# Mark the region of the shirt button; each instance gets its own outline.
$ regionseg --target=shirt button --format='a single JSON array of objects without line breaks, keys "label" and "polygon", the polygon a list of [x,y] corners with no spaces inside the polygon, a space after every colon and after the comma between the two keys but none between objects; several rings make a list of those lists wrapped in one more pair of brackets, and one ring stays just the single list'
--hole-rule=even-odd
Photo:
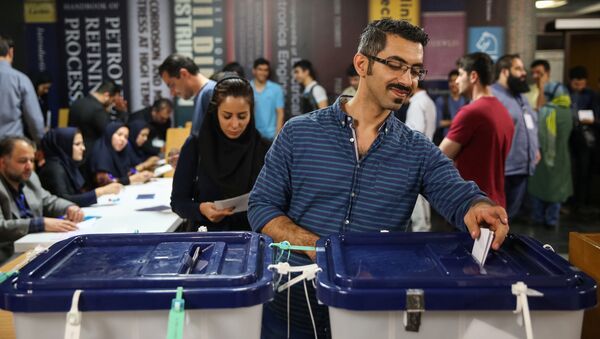
[{"label": "shirt button", "polygon": [[388,132],[388,128],[386,128],[385,131],[386,135]]},{"label": "shirt button", "polygon": [[345,221],[345,224],[349,224],[350,222],[347,218]]},{"label": "shirt button", "polygon": [[353,197],[357,196],[356,195],[355,192],[352,192],[351,195]]},{"label": "shirt button", "polygon": [[354,142],[354,138],[350,138],[349,140],[352,144]]},{"label": "shirt button", "polygon": [[341,122],[342,126],[345,126],[345,121],[343,121]]}]

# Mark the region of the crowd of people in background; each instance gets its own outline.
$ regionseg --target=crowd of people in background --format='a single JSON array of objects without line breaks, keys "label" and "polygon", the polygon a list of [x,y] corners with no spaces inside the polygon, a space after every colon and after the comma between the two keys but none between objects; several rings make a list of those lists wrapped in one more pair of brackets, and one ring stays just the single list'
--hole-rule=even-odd
[{"label": "crowd of people in background", "polygon": [[[580,65],[569,70],[569,82],[565,85],[550,80],[550,64],[545,60],[535,60],[527,69],[517,54],[501,56],[494,64],[486,54],[476,53],[463,57],[448,74],[448,92],[433,98],[428,93],[426,81],[419,81],[407,102],[394,114],[411,129],[422,133],[452,159],[463,178],[475,181],[492,200],[505,207],[512,221],[524,216],[534,223],[551,228],[558,226],[561,212],[584,218],[596,215],[599,211],[591,205],[592,176],[599,169],[600,95],[587,86],[587,69]],[[81,206],[93,205],[101,195],[119,193],[123,185],[146,182],[153,177],[152,172],[163,156],[167,129],[174,126],[174,104],[169,98],[158,98],[153,105],[130,113],[121,86],[112,81],[103,82],[87,95],[70,104],[67,128],[50,128],[48,94],[54,80],[45,72],[28,77],[11,66],[15,47],[11,39],[0,36],[0,135],[17,137],[6,146],[11,150],[22,141],[33,147],[41,185],[51,193]],[[220,225],[224,229],[231,229],[233,224],[247,225],[246,215],[234,217],[227,212],[213,210],[212,201],[243,192],[231,189],[225,182],[245,171],[243,189],[247,193],[256,179],[268,146],[280,132],[285,122],[286,95],[282,86],[272,79],[270,60],[261,57],[254,60],[248,81],[243,66],[234,61],[210,78],[200,73],[191,59],[175,54],[168,57],[158,71],[173,97],[194,100],[191,135],[181,150],[182,161],[175,179],[185,190],[174,190],[173,210],[196,224]],[[295,80],[302,88],[301,107],[303,114],[326,108],[330,103],[325,88],[318,83],[314,67],[310,61],[303,58],[292,65]],[[411,220],[412,231],[431,231],[430,208],[426,197],[419,195]],[[243,99],[228,116],[240,124],[234,129],[241,133],[237,138],[229,138],[220,109],[229,102],[226,90],[239,91],[230,96]],[[347,86],[340,95],[355,97],[361,79],[353,63],[346,70]],[[30,226],[6,239],[44,228]],[[196,178],[193,184],[185,183],[192,177]],[[198,186],[215,188],[200,191]],[[205,164],[218,164],[216,168]]]}]

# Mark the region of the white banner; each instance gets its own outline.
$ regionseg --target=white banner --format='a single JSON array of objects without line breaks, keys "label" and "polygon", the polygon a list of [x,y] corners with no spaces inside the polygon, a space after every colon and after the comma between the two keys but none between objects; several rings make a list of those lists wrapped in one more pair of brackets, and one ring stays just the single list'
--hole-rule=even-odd
[{"label": "white banner", "polygon": [[158,68],[165,58],[172,53],[172,23],[170,1],[152,0],[127,0],[128,12],[129,44],[130,94],[129,107],[131,112],[150,106],[157,98],[170,98],[169,91],[158,73]]}]

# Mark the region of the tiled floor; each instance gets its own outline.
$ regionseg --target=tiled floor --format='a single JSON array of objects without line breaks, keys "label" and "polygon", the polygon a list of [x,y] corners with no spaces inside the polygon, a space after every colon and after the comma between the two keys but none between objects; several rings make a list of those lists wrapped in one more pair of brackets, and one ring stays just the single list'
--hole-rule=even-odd
[{"label": "tiled floor", "polygon": [[[547,229],[542,226],[535,226],[529,223],[526,219],[522,218],[518,219],[510,225],[510,232],[512,233],[530,236],[545,244],[551,245],[557,253],[567,257],[568,251],[569,232],[592,233],[600,233],[600,212],[596,211],[584,217],[580,215],[576,216],[566,215],[561,214],[560,226],[555,229]],[[447,231],[452,229],[445,224],[441,217],[432,211],[432,225],[433,231]]]}]

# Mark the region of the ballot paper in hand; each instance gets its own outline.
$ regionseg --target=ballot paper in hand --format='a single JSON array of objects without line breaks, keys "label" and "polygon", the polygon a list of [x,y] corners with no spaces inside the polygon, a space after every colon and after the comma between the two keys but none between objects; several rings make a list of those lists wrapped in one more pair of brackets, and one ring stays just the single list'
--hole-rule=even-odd
[{"label": "ballot paper in hand", "polygon": [[579,121],[589,121],[593,122],[594,120],[594,115],[593,110],[578,110],[578,115]]},{"label": "ballot paper in hand", "polygon": [[480,234],[479,238],[475,240],[474,245],[472,251],[472,255],[482,268],[483,267],[493,240],[494,236],[493,232],[486,228],[480,228]]},{"label": "ballot paper in hand", "polygon": [[249,193],[240,196],[224,200],[216,201],[214,202],[215,208],[220,210],[229,208],[234,207],[233,212],[236,213],[246,211],[248,210]]},{"label": "ballot paper in hand", "polygon": [[154,175],[155,177],[159,177],[172,170],[173,170],[173,167],[169,164],[165,164],[159,167],[154,170]]}]

